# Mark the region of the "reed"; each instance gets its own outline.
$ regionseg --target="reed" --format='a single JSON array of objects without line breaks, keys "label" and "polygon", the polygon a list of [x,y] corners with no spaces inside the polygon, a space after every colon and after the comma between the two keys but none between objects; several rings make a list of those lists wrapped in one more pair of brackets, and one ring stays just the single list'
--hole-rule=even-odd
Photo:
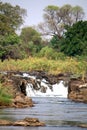
[{"label": "reed", "polygon": [[45,58],[47,57],[41,58],[33,57],[29,57],[29,58],[21,60],[16,60],[18,61],[12,60],[5,60],[4,62],[0,62],[0,71],[25,71],[40,70],[45,71],[51,74],[66,73],[70,73],[83,76],[84,78],[85,74],[87,74],[87,62],[85,61],[78,61],[77,59],[71,58],[67,58],[64,60],[58,59],[60,60],[52,60]]}]

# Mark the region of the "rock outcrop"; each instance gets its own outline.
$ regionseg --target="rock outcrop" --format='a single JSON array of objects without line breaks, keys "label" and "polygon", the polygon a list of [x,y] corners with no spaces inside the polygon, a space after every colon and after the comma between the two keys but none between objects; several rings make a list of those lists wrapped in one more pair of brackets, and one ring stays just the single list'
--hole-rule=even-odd
[{"label": "rock outcrop", "polygon": [[28,117],[22,120],[19,120],[14,122],[6,120],[4,120],[0,119],[0,126],[45,126],[45,123],[38,120],[38,118],[28,118]]},{"label": "rock outcrop", "polygon": [[86,77],[84,81],[80,78],[77,79],[71,79],[69,83],[68,90],[68,98],[74,101],[82,102],[87,103],[87,81]]},{"label": "rock outcrop", "polygon": [[11,107],[19,108],[32,107],[34,106],[31,98],[30,98],[26,96],[21,93],[17,93],[14,99],[12,99],[12,102]]},{"label": "rock outcrop", "polygon": [[5,88],[6,92],[7,93],[9,93],[7,94],[12,96],[11,102],[6,104],[6,103],[1,104],[0,102],[0,108],[5,108],[10,107],[21,108],[30,107],[34,106],[33,103],[32,99],[26,96],[26,80],[22,78],[20,77],[22,76],[15,76],[14,73],[10,73],[8,74],[9,73],[5,74],[0,75],[0,77],[1,75],[0,80],[2,84],[4,90]]}]

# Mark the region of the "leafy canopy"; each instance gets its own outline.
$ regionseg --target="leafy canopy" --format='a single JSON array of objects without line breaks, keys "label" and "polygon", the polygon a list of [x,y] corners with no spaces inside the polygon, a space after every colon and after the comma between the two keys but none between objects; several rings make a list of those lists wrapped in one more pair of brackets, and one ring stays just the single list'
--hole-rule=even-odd
[{"label": "leafy canopy", "polygon": [[21,6],[15,5],[17,6],[13,6],[9,3],[6,3],[0,2],[0,35],[6,35],[10,33],[13,33],[23,24],[24,20],[23,19],[25,15],[26,17],[26,10],[21,8],[19,7]]},{"label": "leafy canopy", "polygon": [[68,26],[67,31],[64,36],[64,38],[61,45],[61,51],[65,53],[66,55],[70,56],[83,55],[87,55],[87,21],[80,21],[78,22],[72,25],[74,26],[70,27],[69,28]]}]

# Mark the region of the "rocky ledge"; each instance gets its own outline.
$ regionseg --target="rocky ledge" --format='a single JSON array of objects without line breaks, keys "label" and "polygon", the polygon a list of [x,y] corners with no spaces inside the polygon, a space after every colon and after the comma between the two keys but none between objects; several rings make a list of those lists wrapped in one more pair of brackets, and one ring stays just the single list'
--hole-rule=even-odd
[{"label": "rocky ledge", "polygon": [[76,78],[73,79],[73,78],[69,81],[68,88],[68,98],[74,101],[78,102],[82,102],[87,103],[87,79],[86,77],[83,81],[81,78],[74,79]]},{"label": "rocky ledge", "polygon": [[12,102],[11,107],[19,108],[32,107],[34,106],[31,98],[30,98],[26,96],[21,93],[18,92],[15,97],[16,98],[12,99]]},{"label": "rocky ledge", "polygon": [[14,122],[6,120],[1,120],[0,118],[0,126],[45,126],[45,123],[41,122],[36,118],[28,118],[28,117],[22,120],[19,120]]}]

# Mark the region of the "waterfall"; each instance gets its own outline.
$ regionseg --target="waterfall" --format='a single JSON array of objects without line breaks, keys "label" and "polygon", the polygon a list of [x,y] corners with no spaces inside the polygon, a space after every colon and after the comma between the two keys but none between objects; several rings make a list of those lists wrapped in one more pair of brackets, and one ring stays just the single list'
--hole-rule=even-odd
[{"label": "waterfall", "polygon": [[[65,88],[64,83],[65,82],[61,80],[61,81],[57,83],[52,85],[47,81],[45,80],[47,79],[42,78],[44,79],[37,79],[36,76],[32,76],[28,74],[24,73],[23,76],[24,77],[28,77],[28,78],[33,80],[35,84],[33,85],[33,83],[32,82],[28,83],[27,82],[26,89],[27,96],[32,97],[60,97],[67,98],[68,92],[68,87],[66,86]],[[33,86],[36,85],[36,89],[35,90],[35,86]]]},{"label": "waterfall", "polygon": [[68,87],[65,87],[63,82],[65,81],[60,81],[60,82],[53,85],[48,86],[50,85],[46,82],[43,82],[46,80],[44,79],[42,80],[40,86],[37,82],[37,85],[39,89],[37,90],[34,89],[32,84],[30,83],[27,84],[26,88],[27,96],[32,97],[60,97],[67,98],[68,91]]}]

